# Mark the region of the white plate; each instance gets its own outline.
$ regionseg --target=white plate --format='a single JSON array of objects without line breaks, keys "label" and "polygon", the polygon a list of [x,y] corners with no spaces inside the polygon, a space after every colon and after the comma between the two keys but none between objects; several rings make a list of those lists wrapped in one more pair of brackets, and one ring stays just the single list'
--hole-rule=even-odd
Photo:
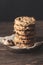
[{"label": "white plate", "polygon": [[14,49],[19,49],[17,50],[22,49],[32,49],[39,46],[43,44],[43,41],[39,42],[34,43],[34,46],[28,47],[18,48],[20,47],[14,46],[8,46],[9,48]]},{"label": "white plate", "polygon": [[[13,35],[2,37],[0,37],[0,43],[6,46],[7,49],[14,50],[28,50],[36,48],[42,45],[43,43],[43,41],[34,43],[34,46],[30,47],[26,47],[20,48],[16,46],[10,46],[6,45],[8,44],[7,40],[12,40],[13,42],[14,34],[11,34]],[[6,40],[3,42],[3,41],[5,38]]]}]

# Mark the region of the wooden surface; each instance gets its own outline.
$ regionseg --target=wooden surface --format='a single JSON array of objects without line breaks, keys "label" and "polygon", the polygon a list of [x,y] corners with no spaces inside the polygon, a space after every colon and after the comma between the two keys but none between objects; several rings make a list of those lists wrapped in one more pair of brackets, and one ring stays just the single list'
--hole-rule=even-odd
[{"label": "wooden surface", "polygon": [[[32,50],[29,51],[29,50],[25,52],[15,52],[15,53],[10,51],[4,46],[0,44],[0,65],[43,65],[43,46],[42,46],[39,48]],[[4,36],[11,35],[13,32],[13,22],[8,22],[4,23],[6,22],[1,22],[0,25],[0,36]],[[39,41],[43,40],[43,21],[37,21],[36,25],[37,35],[37,41]]]}]

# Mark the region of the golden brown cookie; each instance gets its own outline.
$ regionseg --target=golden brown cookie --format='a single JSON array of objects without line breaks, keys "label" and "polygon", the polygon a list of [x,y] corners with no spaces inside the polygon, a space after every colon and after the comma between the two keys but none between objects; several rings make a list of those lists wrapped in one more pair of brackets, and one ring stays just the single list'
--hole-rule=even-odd
[{"label": "golden brown cookie", "polygon": [[[14,40],[15,42],[26,43],[24,44],[34,41],[34,39],[21,39],[20,36],[15,35]],[[22,38],[23,38],[23,37],[22,36]]]},{"label": "golden brown cookie", "polygon": [[18,25],[14,25],[14,29],[21,31],[29,30],[33,30],[35,27],[34,23],[33,25],[25,26]]},{"label": "golden brown cookie", "polygon": [[21,31],[15,30],[15,33],[19,35],[27,35],[32,36],[30,35],[35,35],[35,31]]},{"label": "golden brown cookie", "polygon": [[35,38],[35,34],[33,37],[33,35],[31,36],[27,35],[29,36],[24,35],[24,36],[16,34],[15,33],[15,37],[16,37],[23,40],[33,40]]},{"label": "golden brown cookie", "polygon": [[29,17],[26,16],[22,17],[18,17],[14,20],[15,26],[16,24],[19,25],[21,24],[23,26],[27,26],[31,24],[35,24],[35,19],[33,17]]},{"label": "golden brown cookie", "polygon": [[21,42],[17,43],[19,42],[15,42],[16,46],[20,48],[26,47],[30,47],[34,45],[34,43],[30,43],[32,44],[28,43],[30,44],[23,44],[25,43],[21,44],[19,43]]},{"label": "golden brown cookie", "polygon": [[19,47],[29,46],[33,46],[35,41],[33,40],[34,41],[28,40],[22,40],[16,37],[15,36],[14,41],[15,45]]},{"label": "golden brown cookie", "polygon": [[15,36],[14,39],[15,42],[26,43],[30,41],[32,41],[27,39],[23,40]]},{"label": "golden brown cookie", "polygon": [[23,16],[21,17],[17,17],[14,22],[14,29],[15,35],[14,40],[14,44],[19,47],[32,46],[34,45],[35,39],[34,40],[35,36],[35,19],[32,17]]}]

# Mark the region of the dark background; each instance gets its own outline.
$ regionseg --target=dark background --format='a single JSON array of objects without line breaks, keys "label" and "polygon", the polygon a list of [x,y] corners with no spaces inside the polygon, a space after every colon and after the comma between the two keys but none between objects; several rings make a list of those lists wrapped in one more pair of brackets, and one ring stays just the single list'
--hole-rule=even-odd
[{"label": "dark background", "polygon": [[27,15],[25,16],[29,15],[27,16],[33,16],[37,19],[40,20],[38,19],[43,20],[43,0],[0,0],[0,21],[13,21],[15,17],[20,16]]}]

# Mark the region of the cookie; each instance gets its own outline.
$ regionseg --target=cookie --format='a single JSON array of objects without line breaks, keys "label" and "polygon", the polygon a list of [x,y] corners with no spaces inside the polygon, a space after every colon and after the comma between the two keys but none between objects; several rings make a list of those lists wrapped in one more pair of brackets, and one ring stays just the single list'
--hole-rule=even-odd
[{"label": "cookie", "polygon": [[33,40],[35,38],[35,34],[33,37],[33,35],[31,36],[27,35],[29,36],[24,35],[24,36],[16,34],[15,33],[15,37],[16,37],[22,40]]},{"label": "cookie", "polygon": [[29,47],[33,46],[34,44],[35,43],[27,44],[20,44],[20,42],[18,43],[19,42],[15,42],[16,46],[20,48]]},{"label": "cookie", "polygon": [[33,17],[29,17],[26,16],[22,17],[18,17],[14,20],[15,26],[16,24],[19,25],[21,24],[23,26],[27,26],[31,24],[35,24],[35,19]]},{"label": "cookie", "polygon": [[28,36],[26,35],[32,36],[30,35],[35,35],[35,31],[19,31],[15,30],[15,33],[19,35],[25,35]]},{"label": "cookie", "polygon": [[28,40],[22,40],[16,37],[15,36],[14,41],[15,45],[21,47],[28,46],[32,46],[33,45],[35,41],[33,40],[34,41]]},{"label": "cookie", "polygon": [[35,41],[35,19],[32,17],[23,16],[21,17],[17,17],[14,22],[14,33],[15,31],[14,44],[19,47],[20,47],[33,46]]},{"label": "cookie", "polygon": [[[25,44],[30,42],[35,40],[33,39],[21,39],[20,36],[15,35],[14,40],[16,42],[25,43]],[[23,38],[23,37],[22,36],[22,38]]]},{"label": "cookie", "polygon": [[24,40],[23,40],[15,36],[14,39],[15,42],[26,43],[30,41],[32,40],[26,40],[28,39]]},{"label": "cookie", "polygon": [[33,30],[35,27],[35,25],[24,26],[18,25],[14,25],[14,29],[21,31],[28,30]]}]

